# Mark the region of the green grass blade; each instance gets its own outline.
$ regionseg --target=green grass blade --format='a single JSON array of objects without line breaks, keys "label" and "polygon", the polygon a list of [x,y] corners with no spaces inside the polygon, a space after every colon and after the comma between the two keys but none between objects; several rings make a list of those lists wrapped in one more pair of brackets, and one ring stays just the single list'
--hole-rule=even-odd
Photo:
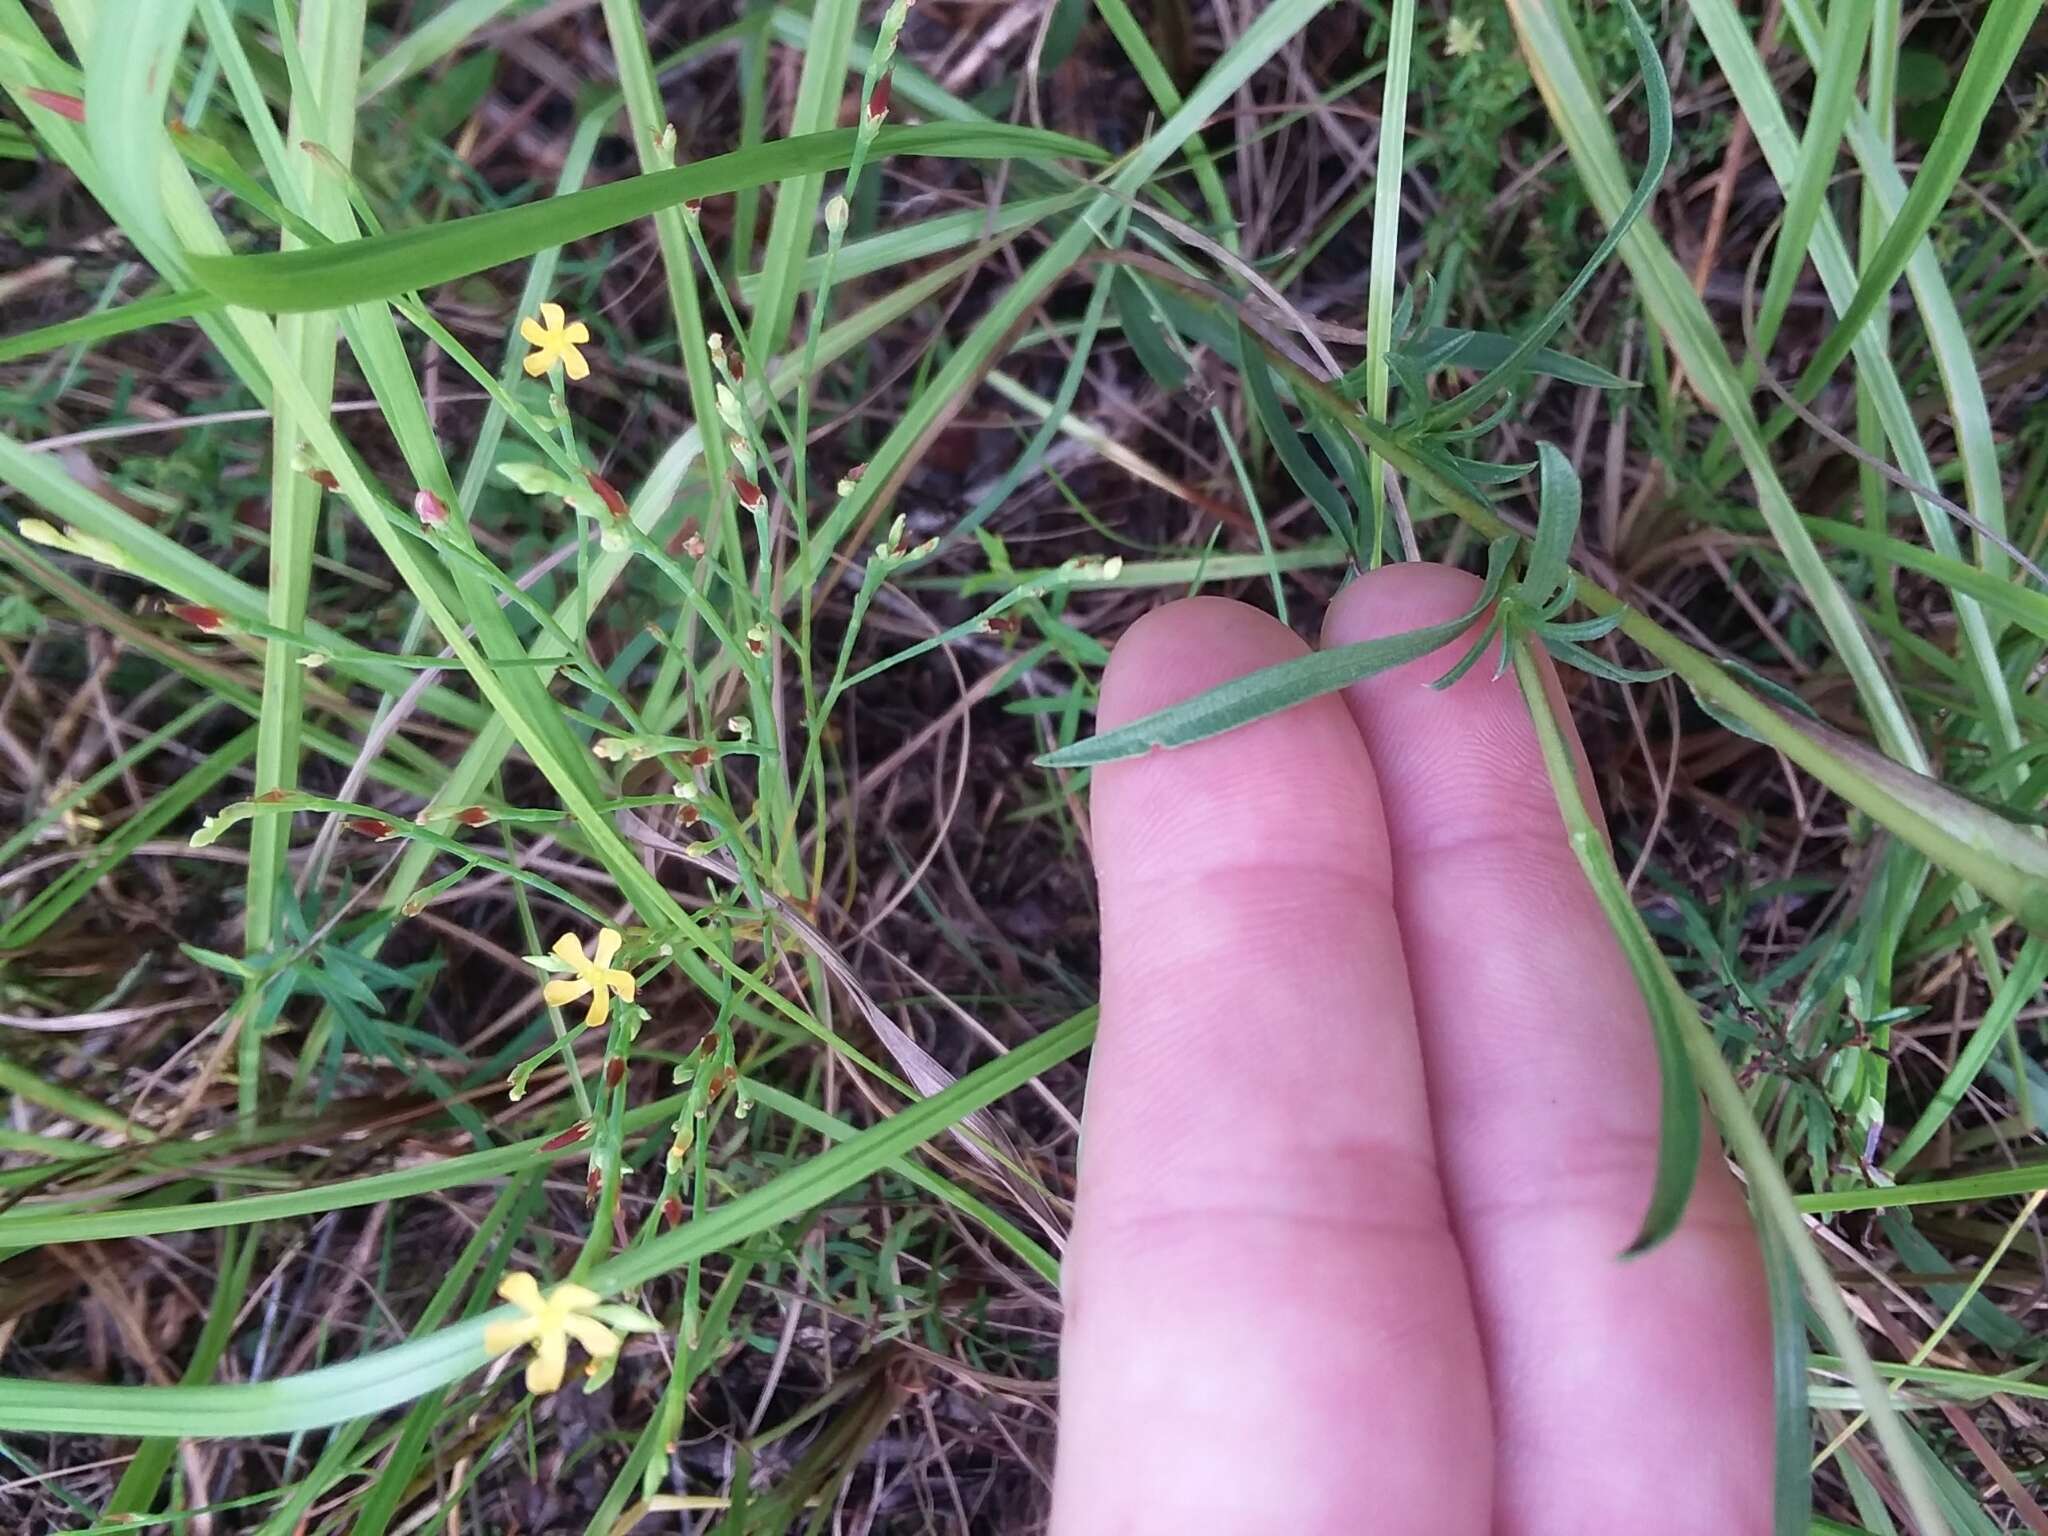
[{"label": "green grass blade", "polygon": [[1798,1270],[1777,1226],[1766,1222],[1757,1225],[1768,1290],[1772,1331],[1774,1451],[1773,1504],[1773,1536],[1802,1536],[1808,1529],[1812,1511],[1811,1451],[1814,1436],[1809,1402],[1810,1352]]},{"label": "green grass blade", "polygon": [[[551,199],[319,249],[244,256],[191,256],[190,267],[201,287],[230,305],[278,314],[335,308],[421,289],[597,234],[665,208],[803,174],[843,168],[854,151],[856,132],[848,128],[791,138]],[[1008,125],[960,126],[941,124],[882,129],[872,153],[973,159],[1102,160],[1101,150],[1065,135]]]},{"label": "green grass blade", "polygon": [[[265,1382],[232,1386],[130,1387],[0,1378],[0,1430],[139,1436],[174,1434],[189,1438],[275,1435],[317,1428],[387,1410],[468,1374],[484,1364],[483,1337],[488,1321],[512,1317],[512,1308],[504,1308],[347,1362]],[[724,1251],[829,1199],[1082,1049],[1094,1038],[1093,1010],[1070,1019],[762,1186],[591,1271],[583,1280],[605,1294],[616,1294],[683,1265],[693,1256]]]},{"label": "green grass blade", "polygon": [[2048,982],[2048,944],[2038,937],[2031,937],[1997,988],[1991,1003],[1911,1126],[1884,1160],[1885,1171],[1895,1173],[1909,1165],[1941,1129],[1984,1068],[1997,1046],[2011,1036],[2022,1008],[2037,1002],[2043,982]]},{"label": "green grass blade", "polygon": [[[771,216],[750,340],[755,356],[765,358],[782,351],[794,312],[801,270],[819,225],[818,213],[823,181],[819,169],[807,169],[781,177]],[[859,9],[857,0],[814,0],[790,127],[791,136],[816,135],[832,128],[846,84],[847,56]],[[856,112],[865,112],[865,102],[856,104]]]},{"label": "green grass blade", "polygon": [[[1409,80],[1416,10],[1415,0],[1394,0],[1389,22],[1388,56],[1382,90],[1381,119],[1373,188],[1372,233],[1368,276],[1365,405],[1374,421],[1387,421],[1390,387],[1387,354],[1394,344],[1393,324]],[[1386,501],[1385,466],[1376,452],[1368,454],[1367,478],[1372,517],[1369,563],[1376,568],[1383,557]]]},{"label": "green grass blade", "polygon": [[2008,81],[2013,64],[2043,6],[2044,0],[1990,0],[1964,67],[1952,91],[1940,125],[1910,189],[1876,250],[1867,260],[1857,289],[1841,317],[1801,376],[1798,398],[1809,401],[1846,357],[1862,327],[1904,273],[1910,256],[1941,214],[1979,138],[1985,118]]},{"label": "green grass blade", "polygon": [[1659,1136],[1650,1196],[1637,1233],[1623,1253],[1632,1258],[1655,1248],[1675,1231],[1689,1201],[1701,1159],[1701,1115],[1698,1089],[1687,1059],[1683,1030],[1692,1005],[1673,976],[1630,898],[1602,831],[1585,804],[1578,782],[1578,767],[1555,716],[1541,670],[1530,647],[1511,638],[1507,641],[1572,849],[1629,964],[1644,1003],[1656,1050],[1660,1076]]},{"label": "green grass blade", "polygon": [[68,346],[89,344],[133,331],[213,312],[224,306],[209,295],[180,292],[166,292],[0,339],[0,364]]},{"label": "green grass blade", "polygon": [[[1638,221],[1618,246],[1654,317],[1708,402],[1729,426],[1757,492],[1758,507],[1856,687],[1879,740],[1894,757],[1924,771],[1929,761],[1850,601],[1812,544],[1776,471],[1741,382],[1713,322],[1668,247],[1650,226]],[[1510,8],[1532,73],[1596,208],[1611,225],[1624,213],[1630,197],[1616,142],[1577,31],[1558,0],[1511,0]]]},{"label": "green grass blade", "polygon": [[1753,345],[1758,363],[1768,357],[1796,283],[1805,266],[1808,244],[1822,211],[1822,205],[1841,144],[1874,11],[1874,3],[1834,3],[1829,9],[1825,42],[1814,62],[1816,86],[1798,161],[1786,190],[1786,206],[1756,322]]},{"label": "green grass blade", "polygon": [[[354,101],[364,23],[364,0],[338,0],[307,12],[299,49],[309,76],[294,91],[286,138],[295,147],[312,140],[345,166],[355,139]],[[311,573],[323,488],[297,467],[304,438],[293,411],[281,405],[274,417],[271,453],[271,543],[265,621],[275,629],[297,634],[307,620]],[[264,650],[263,702],[255,767],[256,794],[296,787],[307,671],[299,663],[302,652],[288,642],[272,641]],[[252,953],[275,944],[292,822],[286,818],[268,818],[251,832],[245,904],[245,942]],[[337,327],[331,316],[291,316],[277,326],[278,347],[322,418],[331,414],[336,370]],[[308,219],[330,237],[345,237],[353,228],[344,186],[304,149],[296,150],[296,203]],[[244,1115],[256,1113],[260,1035],[245,1030],[239,1085]],[[301,243],[287,232],[281,249],[292,250]]]},{"label": "green grass blade", "polygon": [[512,5],[515,0],[448,0],[437,9],[431,10],[420,24],[384,51],[362,74],[356,88],[358,104],[365,104],[388,89],[427,70],[460,47],[472,35]]},{"label": "green grass blade", "polygon": [[163,194],[163,162],[171,155],[162,127],[179,54],[196,0],[163,0],[116,13],[103,9],[85,52],[86,139],[103,173],[109,206],[124,227],[160,244],[172,243]]},{"label": "green grass blade", "polygon": [[[1126,0],[1095,0],[1095,7],[1150,96],[1163,113],[1170,116],[1183,106],[1181,94]],[[1230,250],[1237,250],[1238,224],[1216,162],[1205,147],[1198,132],[1188,136],[1184,148],[1189,167],[1206,204],[1219,240]]]}]

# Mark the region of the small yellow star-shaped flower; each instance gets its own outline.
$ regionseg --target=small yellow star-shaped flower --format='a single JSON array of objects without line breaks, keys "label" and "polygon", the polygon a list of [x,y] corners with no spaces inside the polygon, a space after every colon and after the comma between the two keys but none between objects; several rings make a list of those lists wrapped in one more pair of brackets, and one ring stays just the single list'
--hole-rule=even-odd
[{"label": "small yellow star-shaped flower", "polygon": [[572,974],[548,981],[543,988],[543,998],[550,1006],[562,1006],[589,994],[592,1000],[584,1018],[585,1027],[595,1028],[604,1024],[610,1013],[610,999],[614,994],[628,1002],[634,1001],[636,984],[631,972],[610,967],[623,942],[622,935],[613,928],[601,929],[594,945],[594,957],[586,957],[581,943],[573,933],[563,933],[552,946],[551,953],[570,968]]},{"label": "small yellow star-shaped flower", "polygon": [[582,321],[568,322],[562,305],[545,301],[540,307],[540,319],[523,318],[519,328],[520,336],[535,349],[522,361],[527,375],[538,377],[559,362],[570,380],[579,381],[589,376],[590,369],[578,346],[591,340],[588,328]]},{"label": "small yellow star-shaped flower", "polygon": [[602,1301],[597,1292],[573,1283],[557,1284],[543,1295],[533,1274],[513,1271],[500,1282],[497,1293],[522,1311],[524,1316],[487,1325],[483,1347],[494,1356],[530,1343],[534,1353],[526,1368],[525,1382],[530,1393],[549,1394],[561,1387],[566,1368],[568,1339],[572,1337],[596,1360],[607,1360],[619,1353],[620,1340],[612,1330],[588,1312]]},{"label": "small yellow star-shaped flower", "polygon": [[1454,16],[1450,20],[1443,49],[1445,56],[1452,58],[1462,58],[1478,53],[1483,49],[1482,31],[1484,23],[1483,19],[1470,19]]}]

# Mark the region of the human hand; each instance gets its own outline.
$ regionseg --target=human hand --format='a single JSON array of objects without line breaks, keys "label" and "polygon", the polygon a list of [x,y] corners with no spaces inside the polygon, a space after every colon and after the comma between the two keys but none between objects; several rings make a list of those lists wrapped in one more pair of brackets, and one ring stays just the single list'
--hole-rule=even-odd
[{"label": "human hand", "polygon": [[[1068,1256],[1055,1536],[1262,1532],[1538,1536],[1636,1531],[1763,1533],[1771,1521],[1771,1388],[1766,1291],[1746,1209],[1710,1135],[1692,1204],[1678,1233],[1646,1257],[1620,1261],[1647,1199],[1659,1113],[1655,1049],[1630,972],[1571,853],[1519,689],[1483,664],[1443,694],[1422,687],[1448,665],[1448,651],[1208,742],[1097,769],[1092,802],[1103,933],[1102,1016],[1088,1090],[1078,1218]],[[1119,642],[1102,688],[1105,730],[1305,649],[1275,620],[1235,603],[1195,598],[1148,614]],[[1471,604],[1477,583],[1442,567],[1399,565],[1360,579],[1333,607],[1325,638],[1338,645],[1445,619]]]}]

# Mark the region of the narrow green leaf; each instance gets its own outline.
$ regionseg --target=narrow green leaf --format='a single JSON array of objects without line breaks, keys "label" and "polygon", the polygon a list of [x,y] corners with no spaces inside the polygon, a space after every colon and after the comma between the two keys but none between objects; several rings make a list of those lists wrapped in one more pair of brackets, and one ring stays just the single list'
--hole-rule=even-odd
[{"label": "narrow green leaf", "polygon": [[[1516,351],[1518,339],[1496,332],[1444,327],[1424,327],[1391,351],[1391,356],[1425,370],[1455,366],[1484,371],[1496,370],[1506,364]],[[1582,386],[1610,390],[1632,390],[1639,386],[1604,368],[1547,347],[1538,347],[1523,358],[1524,372]],[[1368,369],[1363,363],[1343,377],[1344,392],[1354,395],[1363,392]]]},{"label": "narrow green leaf", "polygon": [[220,310],[222,303],[210,295],[185,292],[166,292],[0,339],[0,364],[63,347],[89,343],[137,330]]},{"label": "narrow green leaf", "polygon": [[1290,476],[1317,509],[1327,527],[1336,536],[1357,548],[1355,515],[1343,495],[1314,460],[1297,430],[1286,416],[1263,352],[1245,333],[1241,335],[1240,353],[1245,386],[1259,424]]},{"label": "narrow green leaf", "polygon": [[1802,401],[1811,400],[1851,350],[1863,325],[1893,289],[1916,249],[1944,208],[1979,138],[1985,119],[2007,82],[2014,62],[2045,0],[1992,0],[1979,23],[1972,49],[1949,99],[1942,121],[1908,192],[1879,245],[1863,264],[1863,273],[1853,297],[1801,377],[1797,394]]},{"label": "narrow green leaf", "polygon": [[[242,256],[190,256],[190,265],[197,283],[228,304],[273,313],[303,312],[386,298],[438,284],[595,234],[681,203],[845,166],[855,150],[856,130],[846,129],[784,139],[555,198],[323,248]],[[1103,151],[1082,141],[1042,130],[1002,125],[929,124],[881,129],[873,153],[971,159],[1103,160]]]},{"label": "narrow green leaf", "polygon": [[1139,756],[1151,750],[1184,746],[1252,722],[1434,652],[1467,631],[1499,594],[1513,540],[1502,540],[1490,547],[1488,580],[1477,602],[1463,614],[1441,623],[1307,655],[1257,670],[1181,703],[1048,754],[1037,760],[1044,767],[1075,768]]},{"label": "narrow green leaf", "polygon": [[1816,85],[1794,176],[1785,189],[1786,209],[1772,254],[1770,270],[1756,322],[1754,344],[1758,366],[1768,357],[1797,280],[1805,269],[1809,241],[1820,218],[1827,185],[1836,161],[1860,69],[1861,58],[1876,6],[1872,3],[1842,3],[1829,6],[1824,52],[1815,62]]},{"label": "narrow green leaf", "polygon": [[1638,1231],[1623,1254],[1632,1258],[1653,1249],[1675,1231],[1688,1203],[1700,1160],[1701,1118],[1699,1094],[1687,1056],[1684,1033],[1692,1001],[1679,987],[1627,893],[1603,835],[1585,804],[1579,787],[1577,763],[1566,743],[1533,654],[1525,644],[1512,646],[1515,668],[1574,853],[1626,957],[1646,1007],[1657,1054],[1660,1076],[1659,1138],[1651,1195]]},{"label": "narrow green leaf", "polygon": [[1164,327],[1140,280],[1120,267],[1111,277],[1111,298],[1117,313],[1119,325],[1141,365],[1159,388],[1170,394],[1179,391],[1187,381],[1188,367],[1167,336]]},{"label": "narrow green leaf", "polygon": [[1541,609],[1562,586],[1569,571],[1569,560],[1581,517],[1581,492],[1578,478],[1569,461],[1556,446],[1546,441],[1538,443],[1539,510],[1537,528],[1517,597],[1531,606]]},{"label": "narrow green leaf", "polygon": [[1798,1272],[1783,1236],[1772,1224],[1762,1223],[1758,1229],[1768,1290],[1772,1332],[1774,1452],[1773,1497],[1773,1536],[1806,1536],[1812,1511],[1811,1463],[1813,1434],[1808,1397],[1810,1367],[1808,1337]]}]

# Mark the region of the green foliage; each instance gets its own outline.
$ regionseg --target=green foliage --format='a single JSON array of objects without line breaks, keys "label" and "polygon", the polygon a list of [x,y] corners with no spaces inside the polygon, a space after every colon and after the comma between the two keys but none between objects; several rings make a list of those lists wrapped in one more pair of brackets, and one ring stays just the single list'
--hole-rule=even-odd
[{"label": "green foliage", "polygon": [[[1974,1162],[2044,1123],[2032,1012],[2048,963],[2039,672],[2048,649],[2048,436],[2018,413],[2048,241],[2048,93],[2013,70],[2041,0],[1998,0],[1958,36],[1895,5],[1787,0],[1781,40],[1724,0],[1647,22],[1633,7],[1275,3],[1190,54],[1151,8],[1063,0],[949,90],[905,5],[756,8],[665,44],[636,5],[590,7],[590,45],[535,86],[532,0],[395,9],[181,0],[115,26],[107,3],[0,4],[0,166],[60,188],[8,233],[32,261],[0,340],[0,630],[20,819],[0,844],[0,1003],[12,1017],[90,1021],[9,1049],[0,1242],[26,1269],[57,1245],[174,1238],[194,1311],[149,1385],[0,1378],[0,1427],[146,1439],[112,1494],[66,1505],[83,1529],[196,1516],[177,1438],[299,1431],[279,1488],[212,1508],[270,1532],[426,1529],[522,1460],[593,1481],[592,1532],[666,1512],[705,1377],[785,1360],[760,1298],[795,1295],[862,1345],[838,1383],[759,1391],[722,1530],[815,1521],[889,1421],[892,1348],[1038,1382],[1046,1332],[996,1303],[1056,1286],[1065,1167],[987,1112],[1067,1060],[1091,1033],[1086,953],[990,938],[930,887],[972,765],[926,717],[874,744],[957,676],[1005,730],[1029,733],[980,828],[1000,864],[1081,857],[1065,771],[1198,742],[1416,658],[1517,671],[1579,859],[1642,989],[1662,1071],[1662,1129],[1635,1253],[1669,1235],[1690,1193],[1705,1094],[1764,1226],[1777,1344],[1778,1529],[1816,1528],[1812,1412],[1868,1410],[1903,1512],[1928,1531],[1983,1528],[1981,1467],[1916,1408],[2042,1391],[2001,1371],[1873,1360],[1803,1222],[1882,1210],[1832,1237],[1877,1247],[1987,1356],[2033,1359],[1984,1218],[2048,1187],[2038,1158]],[[1289,661],[1110,732],[1085,734],[1109,634],[1137,591],[1263,592],[1292,620],[1353,571],[1413,551],[1484,566],[1481,598],[1451,622]],[[613,1419],[583,1447],[480,1366],[507,1271],[576,1277],[667,1330],[603,1388]],[[1601,717],[1669,732],[1674,795],[1617,867],[1540,686],[1540,647]],[[368,1322],[308,1329],[287,1361],[260,1320],[309,1244],[355,1242]],[[582,946],[612,928],[638,991],[595,1029],[541,999],[563,929]],[[524,373],[518,320],[552,299],[590,328],[591,383]],[[1705,208],[1738,111],[1756,150],[1706,298],[1691,271]],[[932,761],[934,843],[901,839],[866,788]],[[943,986],[872,968],[900,905],[950,966]],[[1887,1523],[1867,1462],[1831,1446],[1827,1508]],[[409,1242],[451,1208],[468,1224],[427,1284]],[[142,963],[79,966],[116,918]],[[1340,71],[1302,43],[1355,23]],[[1784,219],[1765,243],[1757,176],[1781,190]],[[72,208],[104,208],[111,227],[80,244]],[[1376,142],[1345,125],[1377,89]],[[609,47],[617,88],[575,73]],[[1131,105],[1074,81],[1129,77]],[[1843,229],[1845,151],[1863,216]]]}]

